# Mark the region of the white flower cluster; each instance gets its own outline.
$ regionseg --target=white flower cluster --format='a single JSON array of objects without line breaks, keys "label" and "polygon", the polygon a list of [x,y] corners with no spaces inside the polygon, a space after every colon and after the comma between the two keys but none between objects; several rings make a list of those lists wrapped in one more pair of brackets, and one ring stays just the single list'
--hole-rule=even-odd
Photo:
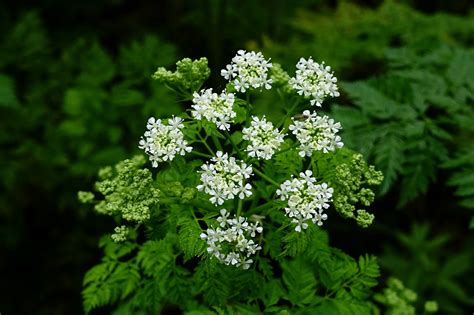
[{"label": "white flower cluster", "polygon": [[162,123],[161,119],[149,118],[147,125],[147,130],[139,142],[139,148],[144,149],[147,154],[148,155],[153,167],[158,167],[158,162],[173,160],[176,154],[184,155],[192,150],[192,147],[188,146],[181,129],[185,126],[182,124],[183,119],[174,116],[168,120],[168,124],[166,125]]},{"label": "white flower cluster", "polygon": [[221,75],[227,80],[232,80],[237,91],[244,92],[252,87],[253,89],[264,87],[267,89],[271,89],[272,80],[268,78],[268,69],[272,67],[270,59],[266,60],[265,59],[261,52],[247,52],[244,50],[239,50],[236,55],[232,60],[231,64],[227,64],[226,69],[221,69]]},{"label": "white flower cluster", "polygon": [[335,134],[342,128],[339,122],[335,123],[333,119],[331,119],[327,116],[318,116],[316,112],[311,112],[308,110],[303,111],[303,120],[300,120],[293,118],[293,124],[288,127],[296,137],[300,143],[300,156],[311,156],[314,150],[322,151],[325,153],[333,151],[337,148],[341,148],[343,144],[341,137]]},{"label": "white flower cluster", "polygon": [[320,64],[316,62],[315,63],[311,57],[307,60],[302,57],[297,64],[296,76],[288,81],[291,87],[297,91],[299,95],[303,95],[306,97],[312,97],[311,101],[311,105],[315,105],[320,106],[326,96],[336,97],[340,95],[336,84],[337,78],[333,76],[333,72],[331,72],[331,67],[325,66],[324,61]]},{"label": "white flower cluster", "polygon": [[212,163],[207,162],[201,166],[201,180],[202,184],[197,186],[197,189],[211,195],[210,201],[216,205],[222,205],[225,200],[233,199],[237,195],[241,200],[251,195],[252,193],[252,186],[248,183],[244,183],[253,173],[252,167],[241,161],[238,164],[234,157],[230,157],[219,150],[211,160]]},{"label": "white flower cluster", "polygon": [[300,177],[285,181],[277,191],[277,195],[281,196],[281,200],[288,200],[288,207],[285,208],[286,215],[292,219],[292,223],[296,223],[295,231],[300,232],[308,227],[308,220],[320,226],[324,223],[322,221],[327,219],[327,215],[322,212],[329,207],[328,203],[332,201],[333,188],[328,187],[327,183],[317,184],[315,179],[312,175],[312,171],[308,170],[306,172],[300,173]]},{"label": "white flower cluster", "polygon": [[249,257],[256,254],[257,250],[261,250],[261,246],[251,239],[255,238],[257,234],[262,233],[263,229],[258,222],[249,224],[246,218],[242,217],[237,217],[229,218],[230,214],[227,210],[221,208],[220,215],[217,219],[221,226],[216,229],[208,228],[206,232],[200,235],[201,239],[206,240],[208,246],[207,251],[218,259],[222,263],[248,269],[253,262]]},{"label": "white flower cluster", "polygon": [[236,114],[233,110],[234,98],[234,94],[223,91],[220,95],[212,92],[212,88],[209,89],[203,90],[202,89],[201,94],[194,92],[193,97],[192,116],[196,119],[200,120],[204,118],[211,122],[215,123],[218,128],[222,130],[230,130],[230,124],[236,116]]},{"label": "white flower cluster", "polygon": [[270,159],[283,142],[284,134],[280,133],[278,129],[274,128],[272,122],[268,122],[264,115],[262,119],[254,116],[252,118],[251,126],[242,130],[244,140],[250,141],[250,143],[247,147],[248,156],[259,158],[257,159]]},{"label": "white flower cluster", "polygon": [[124,225],[120,226],[118,226],[114,228],[114,231],[115,233],[111,235],[112,240],[117,243],[122,242],[123,242],[126,240],[129,233],[129,228]]}]

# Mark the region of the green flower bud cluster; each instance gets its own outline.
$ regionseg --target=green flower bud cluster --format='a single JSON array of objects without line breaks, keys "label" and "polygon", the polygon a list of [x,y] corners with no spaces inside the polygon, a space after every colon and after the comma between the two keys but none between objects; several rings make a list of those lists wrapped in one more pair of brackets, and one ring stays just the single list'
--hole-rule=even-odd
[{"label": "green flower bud cluster", "polygon": [[197,189],[193,187],[185,187],[181,195],[181,199],[183,203],[187,203],[191,201],[196,198]]},{"label": "green flower bud cluster", "polygon": [[436,301],[426,301],[424,306],[425,312],[430,313],[434,313],[438,311],[438,305]]},{"label": "green flower bud cluster", "polygon": [[114,232],[115,230],[115,233],[111,235],[112,240],[117,243],[122,242],[126,240],[129,233],[129,228],[124,225],[116,227],[115,226]]},{"label": "green flower bud cluster", "polygon": [[293,90],[289,84],[290,77],[286,71],[282,68],[280,64],[276,63],[272,63],[272,67],[270,71],[270,77],[272,81],[273,86],[277,87],[281,87],[285,93],[291,93]]},{"label": "green flower bud cluster", "polygon": [[152,77],[156,80],[180,91],[189,91],[193,92],[199,89],[199,88],[208,78],[210,74],[210,70],[208,66],[208,62],[207,58],[201,58],[198,60],[192,60],[188,58],[184,58],[176,63],[176,71],[174,72],[167,70],[163,67],[158,68]]},{"label": "green flower bud cluster", "polygon": [[[389,278],[387,282],[387,288],[385,288],[381,294],[377,294],[373,297],[376,301],[386,306],[387,310],[385,314],[390,315],[416,315],[416,308],[412,305],[417,299],[417,294],[413,291],[405,287],[402,282],[398,279],[394,278]],[[437,309],[437,303],[434,301],[430,301],[425,304],[425,309],[428,312],[435,312]],[[426,306],[428,304],[428,309]]]},{"label": "green flower bud cluster", "polygon": [[79,191],[78,194],[78,198],[80,202],[85,204],[89,203],[93,203],[94,199],[94,194],[91,192]]},{"label": "green flower bud cluster", "polygon": [[367,207],[374,201],[375,195],[373,191],[366,186],[375,186],[380,184],[383,179],[383,175],[372,166],[367,165],[361,154],[353,154],[349,163],[343,163],[336,166],[335,175],[331,183],[335,190],[333,198],[335,208],[344,218],[354,218],[360,227],[368,227],[374,221],[374,215],[369,213],[365,210],[361,209],[356,209],[355,205],[359,204]]},{"label": "green flower bud cluster", "polygon": [[124,220],[142,223],[150,218],[150,209],[158,203],[159,191],[153,184],[152,173],[147,169],[139,169],[147,162],[143,156],[136,156],[136,157],[122,161],[115,166],[115,173],[111,167],[102,169],[99,173],[99,176],[102,180],[96,183],[96,189],[105,196],[105,199],[96,204],[95,209],[97,212],[109,215],[120,215]]},{"label": "green flower bud cluster", "polygon": [[181,200],[181,203],[187,203],[194,199],[196,197],[197,189],[194,187],[185,187],[178,181],[174,181],[176,182],[171,182],[166,184],[166,186],[161,187],[162,192],[167,196],[171,197],[175,197]]}]

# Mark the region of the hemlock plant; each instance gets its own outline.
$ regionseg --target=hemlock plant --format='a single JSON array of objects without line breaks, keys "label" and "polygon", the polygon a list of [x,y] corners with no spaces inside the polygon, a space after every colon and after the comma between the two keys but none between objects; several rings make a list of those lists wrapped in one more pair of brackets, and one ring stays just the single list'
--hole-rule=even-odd
[{"label": "hemlock plant", "polygon": [[[100,263],[85,274],[83,295],[86,314],[96,307],[113,304],[118,308],[113,314],[148,314],[165,313],[179,310],[186,314],[330,314],[380,314],[371,289],[377,284],[379,268],[374,256],[365,255],[356,260],[337,249],[329,246],[324,224],[337,212],[343,217],[353,219],[362,227],[369,227],[375,216],[366,211],[374,199],[373,189],[383,181],[382,174],[366,163],[361,155],[344,147],[339,132],[341,124],[315,110],[326,98],[339,96],[337,81],[329,66],[302,57],[298,63],[295,77],[291,78],[279,65],[273,64],[260,53],[240,50],[220,74],[229,82],[223,91],[201,88],[210,74],[206,59],[179,61],[175,73],[160,67],[152,77],[174,91],[182,100],[190,102],[190,109],[185,113],[165,119],[149,118],[144,135],[137,143],[147,156],[140,155],[101,170],[95,189],[104,197],[97,198],[92,192],[79,192],[81,202],[95,204],[96,211],[113,217],[117,225],[112,234],[100,240],[106,254]],[[264,115],[256,115],[251,101],[252,95],[276,88],[287,106],[286,115],[279,121],[271,121]],[[381,306],[390,303],[387,299],[377,298]]]}]

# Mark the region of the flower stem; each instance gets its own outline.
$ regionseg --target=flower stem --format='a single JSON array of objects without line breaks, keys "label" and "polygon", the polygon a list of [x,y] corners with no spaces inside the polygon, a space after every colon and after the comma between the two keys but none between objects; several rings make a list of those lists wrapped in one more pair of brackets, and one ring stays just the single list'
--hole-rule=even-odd
[{"label": "flower stem", "polygon": [[197,134],[200,140],[201,140],[200,142],[204,144],[204,145],[211,154],[212,156],[216,156],[215,155],[214,151],[210,148],[206,141],[199,133],[199,131]]},{"label": "flower stem", "polygon": [[300,144],[296,143],[287,148],[283,150],[279,151],[274,154],[275,155],[286,152],[293,149],[298,147],[299,145]]},{"label": "flower stem", "polygon": [[207,154],[195,151],[191,151],[191,154],[195,154],[195,155],[207,158],[211,158],[214,156]]},{"label": "flower stem", "polygon": [[237,213],[237,217],[239,217],[243,206],[243,199],[241,199],[239,198],[238,202]]},{"label": "flower stem", "polygon": [[250,101],[250,95],[249,91],[246,95],[247,110],[246,115],[246,126],[249,126],[250,124],[250,118],[251,106],[252,108]]},{"label": "flower stem", "polygon": [[221,144],[218,138],[213,134],[212,133],[211,137],[214,143],[214,144],[219,151],[223,151]]},{"label": "flower stem", "polygon": [[299,104],[300,103],[299,101],[295,101],[294,105],[293,105],[283,118],[281,120],[278,124],[278,128],[281,128],[284,124],[287,118],[290,117],[293,113],[293,112]]},{"label": "flower stem", "polygon": [[243,159],[243,156],[240,150],[237,145],[236,145],[231,137],[231,136],[227,130],[225,130],[224,133],[226,137],[229,141],[232,146],[236,151],[240,159]]},{"label": "flower stem", "polygon": [[262,172],[256,168],[254,167],[253,169],[256,174],[257,174],[263,179],[277,187],[281,186],[280,185],[269,177]]}]

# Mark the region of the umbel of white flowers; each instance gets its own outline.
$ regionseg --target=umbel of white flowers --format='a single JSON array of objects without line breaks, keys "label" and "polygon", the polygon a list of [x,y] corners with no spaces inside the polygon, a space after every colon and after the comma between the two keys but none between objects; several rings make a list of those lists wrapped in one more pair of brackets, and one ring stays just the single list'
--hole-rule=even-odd
[{"label": "umbel of white flowers", "polygon": [[271,158],[283,141],[284,135],[278,129],[274,128],[272,123],[266,120],[265,115],[261,119],[253,115],[250,127],[244,128],[242,129],[243,139],[250,142],[246,149],[249,156],[267,160]]},{"label": "umbel of white flowers", "polygon": [[182,123],[184,119],[174,116],[170,119],[168,119],[168,126],[162,123],[161,119],[149,118],[147,125],[148,132],[147,130],[139,143],[139,148],[144,149],[148,155],[153,167],[158,167],[158,162],[173,160],[176,154],[184,155],[192,150],[192,147],[188,146],[181,129],[185,126]]},{"label": "umbel of white flowers", "polygon": [[232,60],[231,64],[227,65],[225,69],[221,70],[221,75],[227,80],[232,81],[236,90],[240,92],[244,92],[251,88],[255,89],[264,87],[266,89],[271,89],[272,80],[268,78],[268,71],[272,66],[269,59],[266,61],[261,52],[247,52],[244,50],[239,50],[236,55]]},{"label": "umbel of white flowers", "polygon": [[236,114],[233,110],[234,100],[234,94],[223,91],[220,95],[212,92],[212,89],[202,90],[200,94],[195,92],[193,95],[192,115],[195,119],[200,120],[204,118],[211,122],[215,123],[219,130],[230,130],[230,124],[236,116]]},{"label": "umbel of white flowers", "polygon": [[237,162],[237,160],[233,157],[229,157],[227,153],[223,153],[222,151],[217,151],[216,156],[211,159],[211,163],[207,162],[201,166],[201,184],[197,186],[198,191],[203,191],[211,196],[210,201],[215,205],[222,205],[225,200],[233,199],[237,195],[241,200],[251,195],[252,194],[251,190],[252,186],[245,181],[253,174],[252,165],[248,165],[242,161]]},{"label": "umbel of white flowers", "polygon": [[318,116],[316,112],[311,112],[308,110],[303,111],[303,120],[297,120],[293,118],[293,124],[288,127],[296,137],[300,144],[300,156],[311,156],[314,151],[322,151],[326,153],[333,151],[337,148],[341,148],[343,144],[341,137],[335,134],[342,128],[339,122],[335,123],[333,119],[331,119],[327,116]]},{"label": "umbel of white flowers", "polygon": [[327,219],[327,215],[322,212],[329,207],[329,204],[332,200],[333,188],[328,187],[327,183],[317,183],[316,178],[312,177],[312,170],[306,170],[305,173],[301,172],[299,178],[293,178],[284,182],[276,192],[281,198],[281,200],[288,200],[288,207],[285,208],[286,215],[291,218],[293,223],[296,223],[295,230],[299,232],[303,229],[307,228],[310,221],[320,226],[324,223],[322,221]]},{"label": "umbel of white flowers", "polygon": [[240,216],[238,217],[229,218],[230,214],[226,209],[220,209],[220,216],[216,219],[221,225],[215,229],[209,227],[206,232],[200,235],[201,239],[206,240],[208,245],[207,252],[211,254],[221,262],[227,265],[232,265],[248,269],[253,261],[250,256],[255,255],[258,250],[261,250],[261,246],[252,239],[258,234],[262,233],[263,229],[258,222],[253,223],[249,223],[246,218]]},{"label": "umbel of white flowers", "polygon": [[297,64],[296,76],[290,79],[289,83],[292,88],[296,90],[298,94],[311,98],[310,103],[320,107],[322,102],[327,96],[336,97],[340,95],[337,85],[337,79],[331,71],[331,67],[325,66],[324,61],[320,64],[316,62],[315,63],[311,57],[307,60],[302,57]]},{"label": "umbel of white flowers", "polygon": [[[283,200],[287,200],[286,214],[296,225],[295,229],[298,233],[307,228],[310,222],[321,226],[328,217],[324,212],[332,201],[333,189],[323,182],[317,182],[311,171],[307,170],[281,184],[276,193]],[[196,187],[210,196],[209,201],[217,206],[237,197],[243,199],[252,195],[252,186],[249,181],[254,169],[242,160],[237,160],[226,152],[218,151],[210,161],[206,161],[199,170],[201,183]],[[217,220],[221,225],[216,229],[210,228],[200,236],[207,241],[209,252],[223,263],[248,268],[253,261],[248,258],[261,248],[251,238],[263,230],[258,224],[250,225],[244,217],[235,217],[230,220],[227,210],[222,209]],[[343,146],[342,140],[337,134],[341,128],[341,124],[328,117],[306,110],[302,114],[294,117],[289,129],[299,143],[299,154],[303,157],[312,155],[315,150],[327,153]],[[177,154],[184,155],[192,150],[185,139],[182,130],[184,128],[183,119],[173,116],[165,125],[160,119],[153,118],[148,119],[147,130],[138,144],[148,155],[153,167],[158,167],[159,162],[173,160]],[[310,59],[301,58],[297,64],[295,77],[287,79],[289,86],[302,96],[310,99],[310,104],[320,106],[325,98],[339,96],[337,81],[329,67]],[[252,89],[269,89],[273,86],[269,74],[273,65],[259,52],[248,52],[240,49],[229,65],[221,71],[221,75],[232,83],[236,91],[242,93]],[[229,131],[237,116],[234,110],[235,94],[224,91],[217,93],[210,89],[193,92],[192,117],[197,120],[206,120],[216,125],[219,130]],[[242,139],[246,141],[246,152],[249,157],[268,160],[278,151],[286,135],[273,126],[265,117],[252,116],[249,124],[242,129]],[[115,238],[126,232],[119,229]]]}]

